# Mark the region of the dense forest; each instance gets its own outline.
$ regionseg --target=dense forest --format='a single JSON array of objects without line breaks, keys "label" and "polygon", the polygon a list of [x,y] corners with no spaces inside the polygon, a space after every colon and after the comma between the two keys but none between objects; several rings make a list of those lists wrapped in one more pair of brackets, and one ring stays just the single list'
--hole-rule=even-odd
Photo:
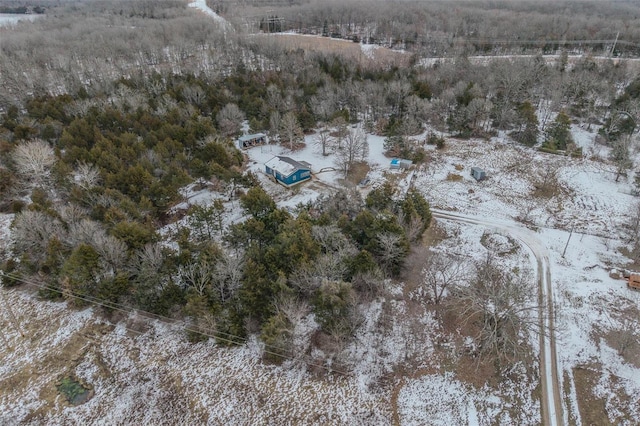
[{"label": "dense forest", "polygon": [[[278,207],[253,174],[244,172],[244,157],[232,144],[246,119],[251,131],[267,131],[276,142],[288,143],[319,126],[338,133],[349,123],[363,122],[368,131],[386,136],[385,150],[420,161],[423,153],[408,139],[428,126],[461,138],[485,138],[504,132],[520,143],[560,154],[576,151],[569,130],[573,118],[601,127],[602,142],[612,146],[622,174],[629,165],[627,137],[635,131],[640,109],[640,85],[628,63],[584,57],[570,61],[566,49],[550,64],[540,55],[474,65],[465,54],[430,65],[421,64],[420,47],[407,67],[364,64],[342,54],[292,49],[220,27],[180,1],[161,1],[63,3],[47,11],[47,18],[2,33],[0,44],[0,154],[0,210],[15,213],[12,251],[3,254],[4,285],[36,284],[42,296],[81,304],[101,300],[107,310],[124,306],[192,321],[195,341],[207,331],[227,343],[258,331],[274,357],[286,352],[299,303],[310,305],[324,334],[350,336],[360,322],[355,305],[376,296],[388,280],[402,274],[405,258],[431,222],[430,207],[421,193],[396,194],[392,186],[380,186],[363,200],[345,190],[299,207],[293,213]],[[431,3],[420,13],[409,13],[418,4],[410,2],[399,17],[387,2],[369,16],[358,2],[318,9],[317,1],[290,7],[286,12],[308,17],[305,26],[335,25],[339,15],[358,28],[375,21],[376,34],[408,40],[408,27],[416,45],[439,30],[445,37],[511,37],[519,15],[539,13],[531,3],[512,3],[502,18],[486,3],[460,3],[460,13],[442,15],[450,3]],[[633,15],[625,15],[625,3],[616,4],[589,23],[540,15],[540,27],[531,22],[524,37],[615,38],[616,29],[600,22],[635,22]],[[219,201],[207,207],[192,207],[186,223],[169,234],[166,225],[183,218],[173,207],[184,199],[180,189],[196,181],[211,183],[220,193]],[[245,220],[225,228],[222,221],[232,200]],[[234,16],[237,6],[222,2],[223,12]],[[624,36],[636,41],[637,26],[630,25]],[[585,3],[582,14],[588,15],[595,4]],[[599,29],[590,34],[581,33],[592,25]],[[477,10],[483,11],[476,21],[469,20]],[[397,35],[395,21],[404,23]]]},{"label": "dense forest", "polygon": [[[637,54],[640,46],[640,34],[638,30],[638,9],[632,1],[604,2],[594,1],[565,2],[547,1],[459,1],[453,2],[431,1],[372,1],[366,0],[345,2],[316,0],[293,2],[235,2],[208,0],[212,8],[246,26],[268,31],[279,30],[312,33],[405,48],[427,56],[445,56],[455,54],[498,54],[542,51],[549,54],[563,48],[578,52],[589,52],[619,55]],[[271,28],[265,27],[271,21]]]}]

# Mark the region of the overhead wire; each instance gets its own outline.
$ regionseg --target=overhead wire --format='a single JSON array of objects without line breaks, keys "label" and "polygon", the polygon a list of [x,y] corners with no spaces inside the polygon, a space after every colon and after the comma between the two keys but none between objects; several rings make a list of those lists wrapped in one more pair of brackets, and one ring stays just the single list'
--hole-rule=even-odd
[{"label": "overhead wire", "polygon": [[[137,314],[149,320],[154,320],[173,325],[177,325],[186,331],[202,335],[230,345],[242,346],[248,342],[246,338],[229,333],[220,331],[213,331],[207,327],[206,332],[203,327],[194,327],[188,324],[183,320],[176,319],[134,308],[123,304],[100,299],[90,296],[77,293],[67,289],[60,289],[45,283],[37,282],[33,280],[26,279],[16,274],[0,271],[0,277],[4,276],[27,285],[58,293],[63,296],[67,296],[109,309],[128,314]],[[265,354],[292,361],[299,361],[311,367],[319,368],[345,376],[352,377],[352,373],[333,368],[325,365],[316,363],[307,359],[308,355],[303,354],[297,357],[278,352],[290,350],[285,348],[263,342]],[[141,335],[145,333],[132,330],[124,326],[124,328]]]}]

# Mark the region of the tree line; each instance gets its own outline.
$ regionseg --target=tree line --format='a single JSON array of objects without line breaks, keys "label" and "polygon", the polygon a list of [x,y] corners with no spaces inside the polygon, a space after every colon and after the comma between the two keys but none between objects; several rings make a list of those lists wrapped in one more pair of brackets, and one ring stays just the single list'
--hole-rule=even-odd
[{"label": "tree line", "polygon": [[[227,4],[226,16],[241,23],[244,16],[253,17],[268,13],[278,18],[283,30],[307,32],[405,48],[429,56],[448,56],[455,53],[482,54],[534,52],[542,48],[549,54],[564,48],[585,52],[611,53],[615,38],[635,44],[629,45],[622,43],[616,47],[616,55],[637,54],[640,35],[637,30],[637,5],[630,1],[605,3],[594,1],[567,3],[522,1],[518,2],[498,1],[457,1],[453,2],[419,1],[388,2],[371,0],[349,2],[325,1],[273,2],[267,5],[255,2],[236,2]],[[573,42],[605,39],[611,41],[594,45]]]}]

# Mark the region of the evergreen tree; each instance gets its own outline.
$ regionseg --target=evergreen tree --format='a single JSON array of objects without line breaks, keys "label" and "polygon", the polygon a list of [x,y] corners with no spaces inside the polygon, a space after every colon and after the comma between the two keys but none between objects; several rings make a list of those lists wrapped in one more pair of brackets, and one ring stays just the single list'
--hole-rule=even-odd
[{"label": "evergreen tree", "polygon": [[410,189],[401,204],[404,223],[411,223],[417,218],[420,224],[421,224],[419,232],[414,238],[420,238],[426,229],[429,227],[431,219],[431,213],[429,204],[424,197],[424,196],[414,189]]},{"label": "evergreen tree", "polygon": [[386,182],[377,188],[376,188],[369,192],[367,196],[365,201],[367,208],[378,211],[382,211],[386,209],[390,209],[393,204],[393,196],[395,192],[395,189],[391,183]]},{"label": "evergreen tree", "polygon": [[276,209],[276,205],[272,198],[261,187],[257,186],[248,190],[246,194],[241,198],[240,202],[246,214],[250,215],[257,220],[261,220],[265,218]]},{"label": "evergreen tree", "polygon": [[268,319],[261,329],[260,339],[265,343],[265,358],[273,362],[281,363],[289,353],[289,349],[291,346],[293,326],[286,316],[281,311]]},{"label": "evergreen tree", "polygon": [[350,283],[339,281],[326,281],[321,285],[313,302],[314,311],[317,321],[320,325],[323,331],[327,332],[348,333],[355,328],[354,318],[355,320],[356,295]]},{"label": "evergreen tree", "polygon": [[569,144],[573,143],[573,139],[570,128],[571,122],[570,118],[564,111],[560,111],[555,120],[550,126],[547,132],[547,136],[545,142],[545,146],[554,149],[565,150]]},{"label": "evergreen tree", "polygon": [[60,274],[65,292],[65,296],[69,298],[71,302],[80,307],[86,303],[81,300],[73,296],[75,295],[86,296],[95,296],[98,281],[99,261],[99,256],[95,249],[91,246],[86,244],[81,244],[75,248],[64,264]]},{"label": "evergreen tree", "polygon": [[519,129],[515,132],[513,136],[515,140],[528,146],[534,146],[537,142],[539,131],[538,126],[539,122],[534,108],[528,100],[519,105],[517,109],[519,124]]}]

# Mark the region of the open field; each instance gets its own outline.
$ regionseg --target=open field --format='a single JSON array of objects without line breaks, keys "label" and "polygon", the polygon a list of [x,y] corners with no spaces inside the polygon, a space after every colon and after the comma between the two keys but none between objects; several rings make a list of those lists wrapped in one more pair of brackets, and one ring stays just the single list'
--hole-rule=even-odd
[{"label": "open field", "polygon": [[394,66],[401,67],[407,66],[411,60],[411,54],[402,51],[394,50],[374,45],[367,45],[342,39],[336,39],[312,35],[303,35],[283,33],[276,34],[257,34],[252,36],[254,40],[265,43],[274,43],[282,48],[292,51],[300,49],[308,53],[317,52],[328,54],[337,54],[364,67],[387,68]]}]

